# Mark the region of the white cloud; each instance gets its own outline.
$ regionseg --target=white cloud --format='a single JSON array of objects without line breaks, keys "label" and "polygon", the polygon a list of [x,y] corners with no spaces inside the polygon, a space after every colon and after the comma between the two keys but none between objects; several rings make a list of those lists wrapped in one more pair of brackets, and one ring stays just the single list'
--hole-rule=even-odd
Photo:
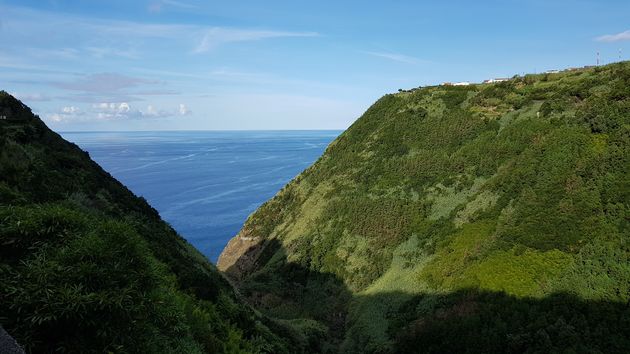
[{"label": "white cloud", "polygon": [[88,122],[97,120],[104,121],[137,120],[142,119],[154,119],[171,117],[188,115],[192,112],[183,104],[179,104],[178,109],[159,109],[151,105],[147,105],[145,109],[138,109],[133,107],[127,102],[100,102],[102,103],[92,104],[86,111],[75,106],[67,106],[63,107],[57,112],[48,113],[45,117],[49,120],[56,123],[81,122]]},{"label": "white cloud", "polygon": [[[207,51],[219,45],[234,42],[255,41],[274,38],[301,37],[314,37],[319,35],[315,32],[302,32],[221,27],[200,25],[163,23],[148,23],[114,20],[105,20],[16,7],[10,7],[12,17],[7,18],[3,27],[11,29],[6,38],[12,38],[12,42],[42,53],[47,52],[56,57],[67,60],[84,60],[87,54],[97,59],[107,56],[134,59],[146,56],[145,50],[164,49],[198,53]],[[187,2],[172,0],[163,0],[150,3],[149,9],[158,12],[165,6],[183,9],[193,9],[197,6]],[[44,45],[32,46],[28,44],[44,37],[48,37],[52,30],[57,34]],[[66,36],[73,38],[74,46],[67,48],[67,42],[59,43],[57,39]],[[24,48],[12,48],[24,58]],[[151,39],[161,39],[160,44],[152,47]]]},{"label": "white cloud", "polygon": [[92,108],[97,111],[102,113],[119,114],[129,113],[131,109],[129,104],[126,102],[116,103],[110,102],[112,103],[100,103],[92,105]]},{"label": "white cloud", "polygon": [[150,104],[144,111],[138,109],[132,108],[130,104],[126,102],[104,102],[102,103],[91,105],[98,120],[115,120],[138,119],[148,117],[155,117],[170,116],[165,112],[156,110]]},{"label": "white cloud", "polygon": [[186,105],[180,103],[179,106],[179,114],[182,115],[188,115],[192,113],[186,106]]},{"label": "white cloud", "polygon": [[75,106],[67,106],[61,108],[59,112],[56,112],[45,115],[51,121],[59,123],[60,122],[79,121],[84,119],[85,112]]},{"label": "white cloud", "polygon": [[419,62],[420,62],[420,60],[416,58],[402,54],[386,52],[381,52],[367,51],[363,53],[365,53],[370,55],[373,56],[382,58],[398,62],[410,64],[415,64]]},{"label": "white cloud", "polygon": [[170,117],[176,115],[176,114],[174,110],[173,111],[158,109],[155,108],[151,105],[147,105],[146,110],[141,111],[143,110],[136,111],[140,118],[145,118],[143,117],[152,118],[159,118]]},{"label": "white cloud", "polygon": [[72,106],[67,106],[69,107],[64,107],[62,108],[62,112],[66,114],[77,114],[81,111],[80,110],[78,107]]},{"label": "white cloud", "polygon": [[47,118],[55,122],[61,122],[66,120],[64,116],[60,114],[55,113],[47,116]]},{"label": "white cloud", "polygon": [[615,34],[609,34],[601,36],[596,38],[597,41],[604,42],[613,42],[626,41],[630,41],[630,30],[629,30]]},{"label": "white cloud", "polygon": [[319,34],[315,32],[292,32],[280,31],[258,30],[234,29],[215,27],[206,30],[200,42],[193,51],[195,53],[200,53],[205,52],[222,44],[234,42],[255,41],[274,38],[299,37],[317,37]]}]

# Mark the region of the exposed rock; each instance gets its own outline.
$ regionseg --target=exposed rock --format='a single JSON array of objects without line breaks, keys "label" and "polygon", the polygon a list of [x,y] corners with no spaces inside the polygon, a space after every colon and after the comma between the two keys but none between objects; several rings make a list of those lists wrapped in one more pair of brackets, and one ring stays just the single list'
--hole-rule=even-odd
[{"label": "exposed rock", "polygon": [[0,326],[0,354],[24,354],[24,351],[16,341]]},{"label": "exposed rock", "polygon": [[242,278],[243,274],[248,274],[254,268],[258,258],[264,249],[264,239],[257,237],[250,237],[240,234],[231,239],[219,257],[217,264],[218,269],[226,273],[229,277],[237,280]]}]

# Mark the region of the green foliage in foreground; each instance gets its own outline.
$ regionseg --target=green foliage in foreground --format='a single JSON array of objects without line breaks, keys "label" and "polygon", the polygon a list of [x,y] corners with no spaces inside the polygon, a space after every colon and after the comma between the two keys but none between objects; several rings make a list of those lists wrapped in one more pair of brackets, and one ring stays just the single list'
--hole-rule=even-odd
[{"label": "green foliage in foreground", "polygon": [[[596,352],[625,353],[630,345],[630,319],[630,309],[626,304],[606,301],[586,301],[565,293],[557,293],[543,299],[517,298],[501,293],[466,289],[446,295],[432,295],[414,297],[403,304],[397,317],[391,317],[388,332],[395,341],[393,352],[405,353],[592,353]],[[382,301],[396,295],[390,294],[378,300]]]},{"label": "green foliage in foreground", "polygon": [[[384,96],[332,144],[322,157],[251,216],[241,232],[246,236],[266,238],[269,248],[238,284],[243,293],[267,313],[288,319],[309,318],[338,329],[330,344],[343,352],[380,353],[436,348],[433,352],[488,352],[513,351],[553,351],[571,347],[576,352],[623,352],[628,346],[627,306],[630,288],[630,62],[550,75],[528,75],[500,83],[457,87],[430,87]],[[484,304],[462,308],[443,299],[466,290],[478,293]],[[558,299],[567,299],[566,308],[557,313]],[[416,306],[408,305],[412,298],[429,299]],[[490,340],[474,339],[475,328]],[[313,306],[324,298],[327,308]],[[607,339],[594,340],[599,334]]]},{"label": "green foliage in foreground", "polygon": [[299,351],[298,335],[289,325],[279,324],[259,315],[241,300],[216,268],[169,227],[144,200],[135,196],[92,161],[87,154],[49,130],[28,108],[4,92],[0,92],[0,115],[7,118],[0,121],[0,323],[28,352],[199,353],[285,353]]}]

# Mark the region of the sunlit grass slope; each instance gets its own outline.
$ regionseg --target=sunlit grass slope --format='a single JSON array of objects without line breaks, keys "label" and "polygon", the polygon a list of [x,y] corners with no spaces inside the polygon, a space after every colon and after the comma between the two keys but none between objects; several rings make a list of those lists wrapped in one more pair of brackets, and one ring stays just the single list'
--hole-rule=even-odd
[{"label": "sunlit grass slope", "polygon": [[[498,348],[519,353],[529,347],[543,352],[563,347],[578,351],[608,350],[613,352],[628,348],[628,321],[611,324],[629,310],[625,306],[630,298],[630,63],[619,63],[606,66],[559,73],[515,77],[505,83],[428,87],[383,96],[326,150],[322,158],[251,215],[240,234],[270,245],[241,276],[239,286],[252,302],[271,313],[288,318],[309,317],[331,327],[332,346],[344,352],[383,352],[416,350],[490,352]],[[435,334],[442,322],[451,324],[450,342]],[[484,342],[468,333],[475,329],[494,339]],[[613,339],[605,344],[594,339],[596,332]],[[568,302],[560,311],[552,310],[559,300]],[[287,301],[292,304],[291,310],[279,311]]]}]

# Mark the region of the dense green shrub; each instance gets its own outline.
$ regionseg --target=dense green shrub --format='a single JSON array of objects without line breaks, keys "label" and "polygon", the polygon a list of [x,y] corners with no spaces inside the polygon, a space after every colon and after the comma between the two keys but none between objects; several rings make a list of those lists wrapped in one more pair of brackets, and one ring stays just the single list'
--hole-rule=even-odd
[{"label": "dense green shrub", "polygon": [[[269,313],[279,312],[280,305],[297,297],[281,290],[292,286],[294,268],[277,270],[280,258],[309,271],[299,278],[330,274],[351,291],[354,299],[349,302],[343,352],[373,352],[410,351],[418,346],[439,352],[491,352],[554,351],[568,343],[577,352],[602,350],[607,346],[619,352],[628,341],[626,324],[605,326],[605,318],[616,321],[625,317],[624,305],[629,299],[628,267],[614,264],[627,264],[630,211],[630,90],[630,62],[598,68],[513,78],[505,82],[461,87],[439,86],[385,95],[333,143],[318,161],[249,218],[241,233],[280,242],[275,255],[263,259],[245,276],[243,288],[255,282],[257,291],[247,294],[251,297],[277,296],[265,309]],[[457,310],[456,302],[441,303],[464,287],[481,292],[480,312],[466,312],[464,318],[445,319],[442,313]],[[315,293],[301,293],[284,317],[323,319],[304,304],[313,302]],[[603,317],[586,315],[572,331],[573,314],[596,309],[610,311]],[[407,300],[418,296],[433,300],[423,303],[423,310],[398,309]],[[527,306],[543,320],[530,328]],[[570,304],[558,314],[550,307],[565,298]],[[590,335],[612,331],[611,341],[595,339]],[[390,322],[405,311],[409,312],[402,324],[393,326]],[[419,330],[405,327],[409,321],[418,321]],[[260,233],[262,223],[272,226]]]},{"label": "dense green shrub", "polygon": [[8,118],[0,121],[0,324],[30,352],[198,353],[250,353],[257,352],[278,353],[302,350],[291,331],[258,314],[240,299],[227,281],[210,262],[178,235],[142,198],[138,198],[91,160],[88,155],[50,130],[25,106],[4,92],[0,92],[0,112]]}]

